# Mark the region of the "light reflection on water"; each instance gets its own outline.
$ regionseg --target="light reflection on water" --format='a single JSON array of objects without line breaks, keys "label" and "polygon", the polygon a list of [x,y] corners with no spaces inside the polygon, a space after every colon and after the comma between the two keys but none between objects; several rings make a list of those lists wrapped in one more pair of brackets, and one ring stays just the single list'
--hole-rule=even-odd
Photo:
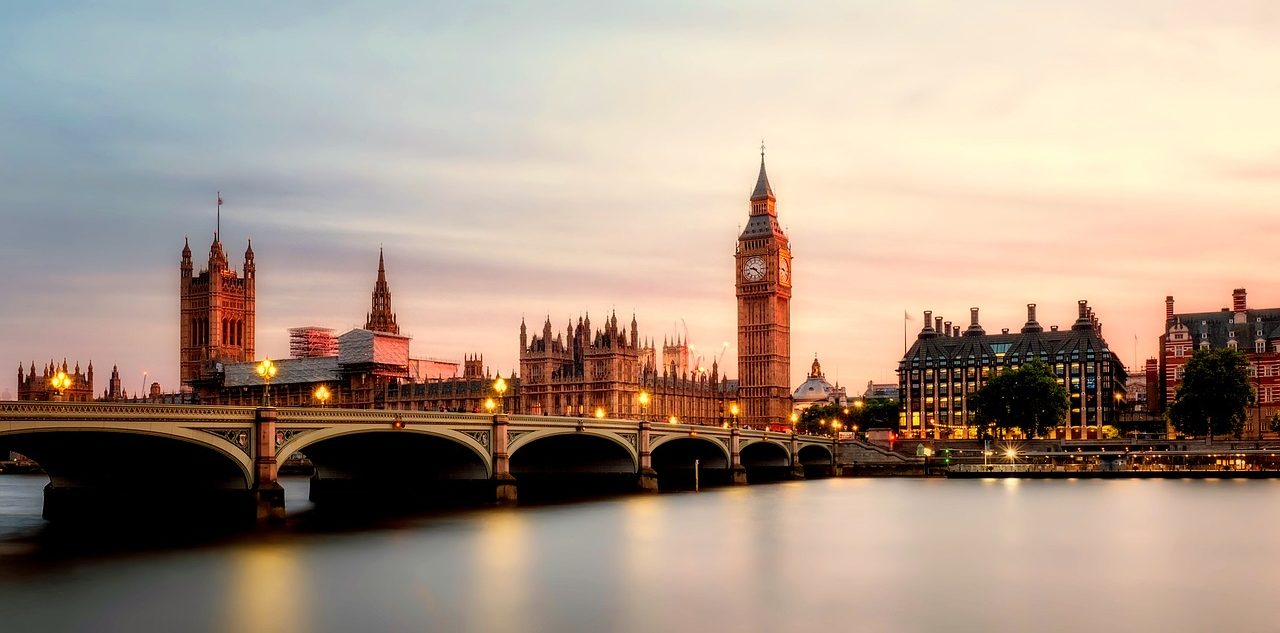
[{"label": "light reflection on water", "polygon": [[[6,630],[187,631],[532,631],[835,630],[890,631],[1272,630],[1272,597],[1280,584],[1280,544],[1270,533],[1280,520],[1280,481],[1073,481],[844,479],[792,483],[517,509],[486,509],[412,518],[368,530],[250,535],[204,547],[51,560],[0,547],[0,618]],[[0,477],[0,543],[33,548],[22,536],[38,529],[42,478]],[[290,507],[301,507],[306,486],[288,485]]]}]

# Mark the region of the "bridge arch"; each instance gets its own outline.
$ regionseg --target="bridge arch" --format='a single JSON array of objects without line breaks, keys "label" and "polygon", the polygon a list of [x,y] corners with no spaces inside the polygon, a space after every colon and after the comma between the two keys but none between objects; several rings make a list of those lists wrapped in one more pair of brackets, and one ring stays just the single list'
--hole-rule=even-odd
[{"label": "bridge arch", "polygon": [[672,444],[679,444],[688,445],[693,444],[710,447],[724,459],[725,467],[729,465],[730,455],[728,447],[721,441],[715,438],[704,435],[672,434],[655,435],[651,439],[650,448],[651,454],[657,455],[659,448],[665,446],[670,450]]},{"label": "bridge arch", "polygon": [[[129,449],[129,438],[137,438],[148,443],[146,460],[161,459],[159,464],[152,463],[150,478],[163,480],[172,466],[181,466],[187,461],[172,453],[183,453],[183,447],[197,447],[219,456],[234,468],[239,488],[247,490],[253,485],[253,459],[249,455],[252,429],[227,428],[218,430],[236,437],[243,432],[243,444],[211,431],[175,426],[148,429],[103,423],[88,425],[74,425],[35,422],[10,424],[0,427],[0,447],[20,453],[39,463],[56,485],[55,477],[62,477],[59,466],[58,445],[68,452],[94,448],[93,454],[101,453],[105,459],[112,450]],[[110,462],[122,464],[133,455],[117,454]]]},{"label": "bridge arch", "polygon": [[829,466],[832,461],[832,452],[829,445],[812,443],[804,445],[799,448],[797,456],[797,461],[801,464],[807,466]]},{"label": "bridge arch", "polygon": [[[425,435],[449,440],[469,450],[484,467],[485,471],[484,478],[492,477],[492,462],[488,446],[482,444],[474,437],[458,430],[425,426],[407,426],[402,429],[393,429],[384,424],[368,424],[366,425],[340,425],[317,429],[297,430],[296,434],[290,435],[291,429],[278,427],[278,434],[289,437],[277,446],[277,459],[282,462],[294,453],[305,453],[307,448],[326,441],[349,436],[364,434]],[[489,437],[490,430],[485,428],[483,437]]]},{"label": "bridge arch", "polygon": [[[637,448],[632,442],[615,432],[592,430],[588,429],[580,431],[572,429],[543,429],[521,433],[516,431],[519,435],[509,444],[509,453],[512,460],[514,472],[518,453],[529,446],[542,441],[555,438],[562,442],[568,438],[596,438],[604,441],[599,444],[603,446],[611,445],[624,452],[631,461],[631,472],[638,472],[639,456]],[[578,443],[584,443],[579,440],[569,440]]]},{"label": "bridge arch", "polygon": [[740,445],[740,459],[744,467],[749,468],[790,466],[790,451],[788,446],[780,442],[769,439],[761,439]]}]

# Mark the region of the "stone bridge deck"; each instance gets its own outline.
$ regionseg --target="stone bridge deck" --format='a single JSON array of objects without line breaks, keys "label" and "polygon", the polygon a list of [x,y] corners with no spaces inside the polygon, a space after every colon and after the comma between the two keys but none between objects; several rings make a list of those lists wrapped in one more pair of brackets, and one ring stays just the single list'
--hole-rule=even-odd
[{"label": "stone bridge deck", "polygon": [[227,495],[240,492],[252,499],[258,520],[283,519],[283,493],[277,481],[277,455],[306,454],[317,469],[312,481],[312,499],[341,491],[354,494],[399,482],[425,489],[463,482],[488,482],[492,500],[514,502],[520,482],[582,476],[629,476],[641,490],[656,490],[660,482],[678,482],[696,467],[712,479],[731,483],[793,475],[833,466],[833,443],[830,438],[746,429],[607,419],[324,408],[266,408],[219,406],[86,403],[0,402],[0,449],[20,452],[41,463],[52,479],[46,491],[46,517],[61,515],[61,499],[102,494],[117,502],[131,500],[130,489],[215,490]]}]

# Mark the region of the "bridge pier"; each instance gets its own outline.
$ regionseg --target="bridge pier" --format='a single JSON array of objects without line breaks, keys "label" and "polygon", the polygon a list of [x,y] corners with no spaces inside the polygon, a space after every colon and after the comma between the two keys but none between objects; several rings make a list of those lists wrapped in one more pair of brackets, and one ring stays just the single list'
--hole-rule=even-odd
[{"label": "bridge pier", "polygon": [[652,466],[651,439],[650,424],[646,419],[639,422],[639,468],[637,484],[640,491],[645,492],[658,492],[659,488],[658,474]]},{"label": "bridge pier", "polygon": [[799,442],[793,429],[790,436],[790,456],[791,460],[790,477],[794,480],[800,480],[805,479],[805,474],[804,467],[800,460],[798,455],[799,451]]},{"label": "bridge pier", "polygon": [[494,500],[496,504],[506,506],[515,505],[517,501],[517,487],[516,480],[510,471],[509,439],[508,435],[509,417],[504,414],[496,414],[493,418],[492,462],[493,466]]},{"label": "bridge pier", "polygon": [[256,410],[254,425],[255,430],[254,453],[254,480],[251,494],[255,509],[255,523],[259,526],[284,524],[285,519],[285,507],[284,490],[277,480],[277,462],[275,445],[277,413],[276,408],[262,407]]},{"label": "bridge pier", "polygon": [[740,451],[740,429],[735,425],[730,432],[730,481],[732,485],[744,485],[748,484],[748,478],[746,468],[742,465]]}]

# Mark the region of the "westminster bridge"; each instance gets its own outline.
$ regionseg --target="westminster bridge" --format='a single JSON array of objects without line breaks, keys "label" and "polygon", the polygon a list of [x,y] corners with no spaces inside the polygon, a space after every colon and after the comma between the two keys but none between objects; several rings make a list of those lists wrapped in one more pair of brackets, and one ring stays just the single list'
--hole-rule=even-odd
[{"label": "westminster bridge", "polygon": [[278,459],[302,452],[314,466],[310,497],[317,505],[345,501],[403,501],[443,495],[510,504],[527,492],[559,487],[651,491],[692,486],[695,480],[710,484],[742,484],[830,473],[835,462],[832,438],[760,430],[608,419],[327,408],[289,408],[102,403],[0,402],[0,452],[16,451],[39,463],[51,479],[45,490],[44,514],[47,519],[117,517],[126,512],[176,516],[253,517],[260,523],[281,521],[285,515],[283,487],[277,482]]}]

